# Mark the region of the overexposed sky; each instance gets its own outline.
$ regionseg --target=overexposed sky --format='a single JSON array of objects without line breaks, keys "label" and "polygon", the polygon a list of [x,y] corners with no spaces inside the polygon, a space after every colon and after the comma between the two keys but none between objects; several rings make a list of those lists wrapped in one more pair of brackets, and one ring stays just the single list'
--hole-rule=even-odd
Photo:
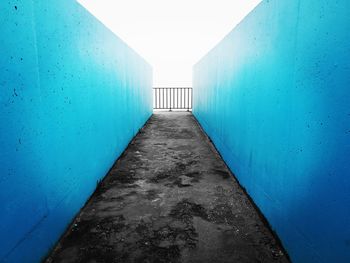
[{"label": "overexposed sky", "polygon": [[192,66],[211,49],[245,17],[261,0],[77,0],[81,4],[128,44],[132,48],[142,56],[152,65],[154,74],[154,86],[170,86],[174,87],[187,86],[192,86]]}]

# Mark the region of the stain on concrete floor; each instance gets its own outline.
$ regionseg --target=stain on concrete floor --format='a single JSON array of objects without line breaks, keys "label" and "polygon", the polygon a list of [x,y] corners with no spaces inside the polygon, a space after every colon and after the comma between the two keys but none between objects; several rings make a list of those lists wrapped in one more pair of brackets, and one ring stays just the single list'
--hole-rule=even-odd
[{"label": "stain on concrete floor", "polygon": [[93,196],[77,217],[70,228],[45,262],[124,262],[248,262],[289,262],[282,250],[250,201],[231,174],[190,113],[158,113],[153,115],[126,150],[97,189]]}]

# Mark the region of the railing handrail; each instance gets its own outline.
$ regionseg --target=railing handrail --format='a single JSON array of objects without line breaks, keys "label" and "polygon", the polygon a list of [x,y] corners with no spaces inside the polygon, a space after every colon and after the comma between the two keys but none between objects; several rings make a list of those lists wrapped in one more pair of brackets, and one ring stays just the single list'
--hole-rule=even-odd
[{"label": "railing handrail", "polygon": [[152,87],[152,89],[192,89],[192,87]]}]

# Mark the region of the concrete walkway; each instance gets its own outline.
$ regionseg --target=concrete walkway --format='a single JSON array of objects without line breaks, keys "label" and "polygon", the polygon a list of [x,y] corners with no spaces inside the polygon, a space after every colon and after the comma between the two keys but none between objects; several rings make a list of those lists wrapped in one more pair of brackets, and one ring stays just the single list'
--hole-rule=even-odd
[{"label": "concrete walkway", "polygon": [[288,262],[287,258],[249,200],[228,170],[220,157],[199,127],[191,113],[160,113],[153,115],[115,165],[54,250],[46,262],[205,262],[235,262],[239,263],[266,262]]}]

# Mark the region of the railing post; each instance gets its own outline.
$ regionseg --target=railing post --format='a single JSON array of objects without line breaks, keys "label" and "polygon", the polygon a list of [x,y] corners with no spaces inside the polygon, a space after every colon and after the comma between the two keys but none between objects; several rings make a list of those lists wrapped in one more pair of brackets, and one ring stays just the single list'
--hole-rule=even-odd
[{"label": "railing post", "polygon": [[172,98],[172,88],[168,89],[170,90],[170,99],[169,97],[170,101],[169,99],[170,104],[170,108],[169,111],[172,111],[172,104],[171,106]]},{"label": "railing post", "polygon": [[187,111],[189,111],[189,94],[190,90],[191,89],[187,88]]}]

